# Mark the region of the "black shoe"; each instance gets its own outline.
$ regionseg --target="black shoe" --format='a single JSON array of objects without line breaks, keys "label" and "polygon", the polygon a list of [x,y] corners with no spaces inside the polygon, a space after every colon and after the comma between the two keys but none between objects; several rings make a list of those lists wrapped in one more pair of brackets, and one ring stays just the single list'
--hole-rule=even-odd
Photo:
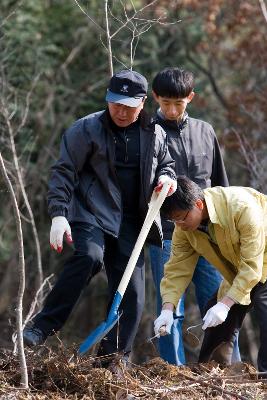
[{"label": "black shoe", "polygon": [[32,347],[43,344],[45,341],[47,337],[47,335],[40,329],[33,325],[31,326],[27,326],[24,328],[23,335],[24,342],[28,347]]}]

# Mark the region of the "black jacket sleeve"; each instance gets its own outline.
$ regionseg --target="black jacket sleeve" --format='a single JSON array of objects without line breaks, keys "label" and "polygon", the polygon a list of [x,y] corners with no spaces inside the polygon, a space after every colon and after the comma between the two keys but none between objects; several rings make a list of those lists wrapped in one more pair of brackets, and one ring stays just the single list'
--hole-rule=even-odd
[{"label": "black jacket sleeve", "polygon": [[213,130],[214,143],[213,150],[213,161],[211,179],[211,186],[221,186],[225,187],[229,186],[229,183],[221,152],[217,138]]},{"label": "black jacket sleeve", "polygon": [[156,181],[162,175],[168,175],[171,179],[176,180],[175,165],[175,161],[172,159],[168,149],[167,137],[165,131],[157,124],[155,124],[155,130],[156,134],[161,136],[161,142],[160,149],[158,157],[158,165],[156,173]]},{"label": "black jacket sleeve", "polygon": [[60,149],[60,156],[56,163],[51,167],[51,174],[48,186],[49,186],[48,195],[48,212],[51,218],[61,215],[67,217],[68,215],[68,210],[75,186],[78,182],[79,173],[82,169],[90,151],[89,137],[84,126],[84,120],[79,120],[74,123],[66,132],[62,137]]}]

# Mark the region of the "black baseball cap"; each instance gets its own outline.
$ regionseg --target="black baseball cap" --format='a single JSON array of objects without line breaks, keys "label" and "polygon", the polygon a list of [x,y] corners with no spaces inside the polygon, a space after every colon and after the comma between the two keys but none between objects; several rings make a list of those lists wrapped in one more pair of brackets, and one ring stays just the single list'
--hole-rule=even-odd
[{"label": "black baseball cap", "polygon": [[106,102],[117,103],[122,104],[131,107],[138,107],[147,93],[148,85],[146,78],[137,72],[130,70],[121,70],[113,75],[110,81],[108,91],[107,89]]}]

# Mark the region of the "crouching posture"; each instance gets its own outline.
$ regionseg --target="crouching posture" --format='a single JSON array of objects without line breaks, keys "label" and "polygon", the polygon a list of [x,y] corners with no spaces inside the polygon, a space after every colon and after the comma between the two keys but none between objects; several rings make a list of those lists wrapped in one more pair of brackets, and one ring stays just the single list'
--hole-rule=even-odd
[{"label": "crouching posture", "polygon": [[178,187],[175,193],[164,201],[162,211],[166,217],[176,223],[173,235],[171,259],[165,264],[164,277],[161,283],[161,292],[163,305],[161,315],[155,320],[155,332],[160,334],[163,325],[169,333],[173,322],[173,313],[174,307],[190,282],[199,256],[203,256],[220,271],[224,279],[218,291],[207,305],[207,311],[203,319],[204,323],[202,327],[205,334],[199,357],[199,362],[205,362],[213,360],[230,364],[236,332],[240,329],[246,313],[253,307],[257,318],[260,330],[260,346],[258,356],[258,369],[262,372],[267,372],[267,253],[266,243],[267,223],[267,196],[251,188],[245,187],[217,187],[202,189],[192,181],[182,176],[177,179]]}]

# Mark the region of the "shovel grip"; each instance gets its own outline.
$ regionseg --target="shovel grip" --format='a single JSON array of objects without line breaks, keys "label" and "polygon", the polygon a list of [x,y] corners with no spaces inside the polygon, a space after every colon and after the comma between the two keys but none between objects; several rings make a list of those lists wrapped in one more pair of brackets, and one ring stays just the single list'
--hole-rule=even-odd
[{"label": "shovel grip", "polygon": [[118,288],[118,292],[121,294],[122,298],[124,294],[135,267],[140,254],[150,229],[159,211],[161,206],[165,199],[168,193],[169,189],[171,185],[168,181],[163,186],[159,194],[157,195],[153,192],[148,211],[144,222],[141,230],[138,237],[132,253],[127,265],[124,273]]}]

